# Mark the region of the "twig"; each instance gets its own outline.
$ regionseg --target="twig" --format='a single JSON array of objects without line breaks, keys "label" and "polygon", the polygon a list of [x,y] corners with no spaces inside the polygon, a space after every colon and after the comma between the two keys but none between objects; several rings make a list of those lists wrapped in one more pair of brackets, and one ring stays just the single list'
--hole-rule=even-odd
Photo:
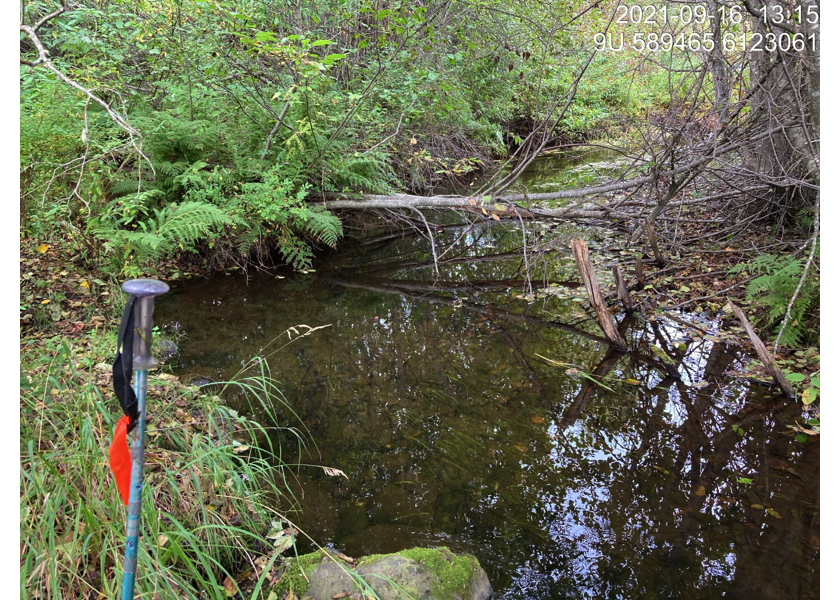
[{"label": "twig", "polygon": [[425,226],[427,230],[431,247],[434,263],[435,272],[438,277],[440,275],[438,267],[438,261],[435,243],[433,235],[430,227],[427,220],[420,210],[416,209],[412,209],[419,215]]},{"label": "twig", "polygon": [[[388,136],[373,146],[362,153],[362,157],[363,156],[384,144],[389,140],[398,135],[400,130],[401,125],[405,112],[400,115],[396,129],[394,133]],[[410,109],[415,102],[413,101],[406,110]]]},{"label": "twig", "polygon": [[710,295],[696,298],[693,298],[679,304],[672,306],[661,307],[665,310],[673,310],[697,302],[714,298],[719,296],[724,293],[741,286],[760,276],[761,275],[755,275],[731,286]]},{"label": "twig", "polygon": [[815,212],[814,231],[811,241],[811,250],[801,277],[795,290],[787,306],[785,315],[774,343],[774,353],[777,352],[780,339],[790,319],[792,308],[800,293],[814,259],[817,242],[819,238],[820,228],[820,194],[818,191],[815,204]]},{"label": "twig", "polygon": [[287,100],[277,119],[276,124],[267,136],[264,149],[259,159],[264,161],[271,147],[273,137],[284,123],[283,122],[286,114],[290,106],[290,101]]}]

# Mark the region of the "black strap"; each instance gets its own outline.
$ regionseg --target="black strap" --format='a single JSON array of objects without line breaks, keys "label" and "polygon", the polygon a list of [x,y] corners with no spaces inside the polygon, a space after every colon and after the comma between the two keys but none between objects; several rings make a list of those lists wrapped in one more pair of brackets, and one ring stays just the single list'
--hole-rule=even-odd
[{"label": "black strap", "polygon": [[131,382],[133,371],[134,309],[136,297],[130,294],[122,316],[118,335],[117,350],[112,370],[114,390],[124,413],[130,420],[127,431],[131,431],[136,425],[139,416],[137,400]]}]

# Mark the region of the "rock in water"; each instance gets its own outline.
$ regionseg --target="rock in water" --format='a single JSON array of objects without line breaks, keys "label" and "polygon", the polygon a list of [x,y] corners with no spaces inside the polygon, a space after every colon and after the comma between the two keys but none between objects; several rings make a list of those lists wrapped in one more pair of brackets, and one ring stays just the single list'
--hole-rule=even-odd
[{"label": "rock in water", "polygon": [[308,569],[309,587],[302,596],[303,600],[330,600],[335,597],[362,598],[364,591],[372,591],[382,600],[394,600],[409,597],[419,600],[489,600],[492,596],[492,590],[487,576],[475,557],[468,555],[456,555],[445,548],[415,548],[392,554],[360,558],[355,570],[340,561],[327,560]]}]

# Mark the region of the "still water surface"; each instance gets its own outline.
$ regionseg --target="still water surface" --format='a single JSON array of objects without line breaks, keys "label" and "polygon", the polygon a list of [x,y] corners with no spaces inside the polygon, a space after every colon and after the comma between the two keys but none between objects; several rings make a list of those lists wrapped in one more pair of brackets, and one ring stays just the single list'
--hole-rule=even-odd
[{"label": "still water surface", "polygon": [[[485,223],[472,227],[449,227],[436,235],[440,275],[434,273],[428,241],[415,235],[350,242],[316,262],[314,273],[235,275],[178,283],[161,301],[156,316],[182,349],[171,366],[181,376],[229,379],[255,356],[271,353],[291,325],[327,326],[275,352],[267,361],[300,422],[284,408],[284,425],[306,427],[312,442],[301,454],[291,434],[282,437],[284,462],[323,465],[343,470],[349,478],[330,477],[316,467],[301,467],[292,488],[299,500],[290,518],[320,545],[330,545],[352,556],[440,544],[477,555],[499,598],[810,598],[819,596],[819,441],[794,442],[789,427],[800,414],[767,388],[735,375],[750,355],[714,335],[704,338],[666,321],[625,317],[621,324],[632,350],[623,356],[608,347],[582,301],[568,247],[570,237],[586,238],[601,270],[619,257],[605,232],[584,226],[528,226],[527,243],[541,242],[545,251],[522,257],[522,229]],[[650,350],[654,344],[671,356],[673,367]],[[722,323],[712,320],[705,324],[717,332]]]}]

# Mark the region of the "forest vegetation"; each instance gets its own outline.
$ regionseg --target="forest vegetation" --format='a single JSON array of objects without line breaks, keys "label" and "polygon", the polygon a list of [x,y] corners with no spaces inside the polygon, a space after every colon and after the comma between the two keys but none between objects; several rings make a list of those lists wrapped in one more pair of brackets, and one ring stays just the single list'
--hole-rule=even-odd
[{"label": "forest vegetation", "polygon": [[[319,249],[337,248],[364,212],[381,226],[414,228],[431,238],[436,218],[453,211],[467,219],[526,220],[586,220],[622,230],[631,249],[653,262],[651,245],[658,235],[674,265],[723,274],[671,303],[719,302],[734,296],[744,305],[759,335],[781,353],[819,346],[820,132],[820,29],[818,0],[662,1],[645,2],[653,12],[636,19],[628,3],[610,1],[451,0],[264,2],[256,0],[22,0],[20,9],[21,445],[21,597],[115,597],[123,538],[121,508],[100,455],[116,421],[102,365],[115,344],[114,321],[122,307],[117,282],[136,277],[288,266],[307,271]],[[157,415],[163,432],[174,418],[213,433],[199,442],[165,433],[143,515],[157,527],[141,570],[167,574],[137,581],[148,597],[225,597],[226,582],[279,515],[270,513],[268,496],[284,491],[257,486],[269,463],[243,459],[223,432],[234,426],[256,445],[263,427],[173,379],[154,381],[158,395],[172,400],[170,413]],[[628,159],[621,175],[606,183],[556,191],[527,190],[517,179],[541,153],[588,146],[609,148]],[[435,195],[444,185],[474,181],[481,174],[480,185],[465,195]],[[819,380],[794,373],[792,380],[814,400]]]}]

